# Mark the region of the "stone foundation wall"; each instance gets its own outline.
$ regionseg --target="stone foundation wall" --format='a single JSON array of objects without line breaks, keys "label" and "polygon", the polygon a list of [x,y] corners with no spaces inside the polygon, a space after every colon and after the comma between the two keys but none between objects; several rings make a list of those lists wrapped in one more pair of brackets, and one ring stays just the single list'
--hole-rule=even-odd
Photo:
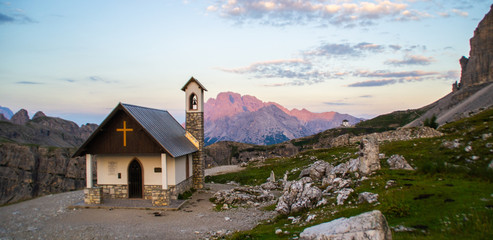
[{"label": "stone foundation wall", "polygon": [[102,188],[98,187],[93,187],[95,188],[85,188],[84,191],[84,203],[87,204],[101,204],[103,201],[103,192]]},{"label": "stone foundation wall", "polygon": [[152,196],[151,198],[153,206],[165,206],[169,205],[170,199],[170,192],[169,190],[161,189],[152,189]]},{"label": "stone foundation wall", "polygon": [[143,195],[144,193],[144,199],[148,200],[152,200],[152,193],[154,189],[162,189],[162,186],[160,185],[144,185],[144,190]]},{"label": "stone foundation wall", "polygon": [[105,198],[113,198],[111,199],[120,198],[128,198],[128,185],[98,185],[98,187],[102,188],[103,196]]}]

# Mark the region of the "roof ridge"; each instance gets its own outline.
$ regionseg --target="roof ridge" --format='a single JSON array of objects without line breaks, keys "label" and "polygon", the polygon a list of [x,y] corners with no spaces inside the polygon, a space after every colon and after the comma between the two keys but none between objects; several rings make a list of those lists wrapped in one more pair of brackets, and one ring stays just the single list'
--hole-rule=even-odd
[{"label": "roof ridge", "polygon": [[136,107],[144,109],[155,110],[159,111],[168,112],[167,110],[154,108],[140,106],[131,104],[124,103],[120,103],[123,105],[121,106],[127,106]]}]

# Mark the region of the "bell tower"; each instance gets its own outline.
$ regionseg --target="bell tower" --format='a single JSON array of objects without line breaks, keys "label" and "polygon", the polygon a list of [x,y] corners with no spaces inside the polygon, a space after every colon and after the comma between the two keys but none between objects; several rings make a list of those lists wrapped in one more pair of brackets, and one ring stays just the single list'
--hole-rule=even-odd
[{"label": "bell tower", "polygon": [[183,87],[181,90],[185,92],[186,124],[186,131],[193,135],[199,143],[199,151],[192,154],[193,181],[193,187],[196,189],[202,189],[204,185],[204,173],[205,165],[203,153],[204,141],[204,91],[208,91],[199,81],[192,77]]}]

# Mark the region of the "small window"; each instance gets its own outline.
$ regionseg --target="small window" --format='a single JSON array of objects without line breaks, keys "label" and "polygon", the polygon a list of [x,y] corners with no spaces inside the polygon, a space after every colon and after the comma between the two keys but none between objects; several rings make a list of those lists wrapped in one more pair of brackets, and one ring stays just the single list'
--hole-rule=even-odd
[{"label": "small window", "polygon": [[154,172],[157,173],[158,173],[162,172],[162,168],[161,168],[157,167],[159,168],[154,168]]}]

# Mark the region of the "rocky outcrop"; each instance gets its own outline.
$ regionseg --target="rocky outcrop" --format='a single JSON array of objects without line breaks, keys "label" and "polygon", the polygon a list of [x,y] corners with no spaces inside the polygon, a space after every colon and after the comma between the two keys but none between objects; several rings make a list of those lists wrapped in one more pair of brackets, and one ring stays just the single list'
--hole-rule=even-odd
[{"label": "rocky outcrop", "polygon": [[348,218],[340,218],[332,221],[307,228],[300,234],[300,239],[306,240],[325,239],[350,240],[356,239],[381,240],[392,240],[392,234],[384,215],[379,210],[373,210],[375,211],[368,212]]},{"label": "rocky outcrop", "polygon": [[11,121],[11,122],[15,124],[22,125],[26,124],[30,119],[28,113],[25,109],[22,109],[20,110],[12,116]]},{"label": "rocky outcrop", "polygon": [[493,4],[490,10],[480,22],[474,32],[474,36],[470,40],[470,49],[469,58],[463,57],[460,59],[460,63],[462,71],[461,75],[460,84],[461,88],[485,83],[493,81]]},{"label": "rocky outcrop", "polygon": [[12,202],[20,201],[47,194],[69,191],[83,188],[85,185],[85,158],[70,158],[72,153],[69,149],[55,148],[49,148],[30,146],[25,146],[8,143],[0,144],[0,205]]},{"label": "rocky outcrop", "polygon": [[316,186],[312,186],[313,184],[312,179],[308,177],[304,177],[300,179],[301,180],[286,183],[283,194],[280,198],[276,206],[276,211],[282,214],[296,213],[304,209],[310,208],[316,205],[320,200],[322,196],[322,191],[318,188]]},{"label": "rocky outcrop", "polygon": [[226,206],[225,208],[229,208],[232,205],[238,206],[239,205],[245,205],[245,204],[249,205],[265,203],[274,200],[275,196],[271,192],[264,190],[259,187],[234,187],[236,188],[226,190],[222,190],[218,191],[213,195],[212,199],[214,203]]},{"label": "rocky outcrop", "polygon": [[37,111],[39,112],[36,112],[32,119],[34,120],[35,119],[45,117],[47,116],[41,111]]},{"label": "rocky outcrop", "polygon": [[393,155],[388,159],[387,160],[388,165],[389,163],[390,169],[399,169],[410,170],[414,170],[414,168],[407,162],[403,156],[399,155]]},{"label": "rocky outcrop", "polygon": [[379,146],[376,138],[368,137],[370,138],[363,138],[360,144],[359,168],[359,172],[364,175],[368,175],[375,171],[380,169],[379,150]]},{"label": "rocky outcrop", "polygon": [[424,108],[430,108],[420,117],[405,126],[408,127],[421,126],[426,119],[431,119],[434,115],[437,119],[436,122],[440,125],[466,117],[472,112],[487,108],[493,105],[493,4],[490,10],[480,22],[474,32],[474,36],[470,40],[470,48],[469,58],[463,57],[459,60],[462,72],[461,73],[460,83],[454,83],[452,92],[440,99]]}]

